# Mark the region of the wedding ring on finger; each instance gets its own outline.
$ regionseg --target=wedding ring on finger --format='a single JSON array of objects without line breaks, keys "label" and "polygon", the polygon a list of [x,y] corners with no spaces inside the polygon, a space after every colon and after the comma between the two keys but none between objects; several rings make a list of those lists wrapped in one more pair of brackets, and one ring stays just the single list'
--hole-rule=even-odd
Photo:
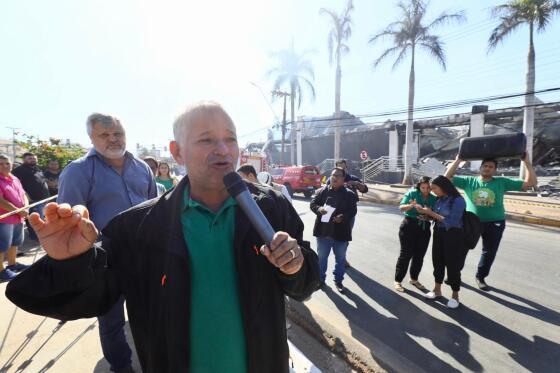
[{"label": "wedding ring on finger", "polygon": [[289,252],[290,252],[292,256],[292,260],[293,259],[296,257],[294,249],[290,249]]}]

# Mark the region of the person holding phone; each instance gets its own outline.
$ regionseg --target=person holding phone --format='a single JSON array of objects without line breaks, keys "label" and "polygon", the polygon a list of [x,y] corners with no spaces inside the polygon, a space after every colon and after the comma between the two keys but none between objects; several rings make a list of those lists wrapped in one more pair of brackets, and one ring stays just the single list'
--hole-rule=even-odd
[{"label": "person holding phone", "polygon": [[420,179],[415,188],[411,189],[406,193],[401,201],[399,209],[404,213],[404,218],[399,229],[399,238],[401,249],[396,266],[394,288],[400,292],[404,292],[404,288],[401,283],[406,275],[410,263],[410,283],[421,291],[426,289],[418,280],[419,275],[422,268],[424,256],[425,256],[431,236],[430,223],[426,215],[418,212],[417,208],[428,207],[432,210],[436,201],[436,197],[430,191],[430,177],[425,176]]}]

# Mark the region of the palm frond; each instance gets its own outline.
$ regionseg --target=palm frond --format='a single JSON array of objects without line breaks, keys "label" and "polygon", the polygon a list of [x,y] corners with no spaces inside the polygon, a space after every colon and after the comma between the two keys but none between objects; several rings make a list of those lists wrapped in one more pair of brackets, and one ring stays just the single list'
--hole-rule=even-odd
[{"label": "palm frond", "polygon": [[536,12],[535,20],[537,25],[537,30],[540,32],[544,31],[546,27],[550,22],[556,13],[560,13],[560,2],[556,1],[545,1],[541,6],[537,7]]},{"label": "palm frond", "polygon": [[399,30],[398,30],[391,28],[386,28],[386,29],[371,37],[368,42],[369,44],[373,44],[379,39],[384,38],[390,36],[394,36],[398,34]]},{"label": "palm frond", "polygon": [[388,37],[392,38],[392,46],[384,51],[374,62],[372,66],[377,67],[382,61],[396,54],[396,58],[392,66],[393,70],[403,61],[411,50],[414,52],[416,46],[426,51],[446,70],[446,62],[444,45],[438,36],[431,33],[434,28],[447,24],[454,23],[460,23],[466,20],[465,12],[462,10],[455,13],[444,12],[430,22],[426,21],[428,10],[429,0],[402,0],[397,5],[400,11],[399,17],[397,21],[391,23],[383,30],[369,39],[368,43],[372,44],[380,39]]},{"label": "palm frond", "polygon": [[300,80],[304,82],[311,94],[311,100],[314,101],[316,97],[316,94],[315,89],[312,82],[308,79],[304,77],[300,77]]},{"label": "palm frond", "polygon": [[445,12],[442,13],[425,28],[427,29],[432,29],[440,26],[449,24],[454,22],[461,23],[466,21],[465,11],[461,9],[461,11],[453,14],[449,14]]},{"label": "palm frond", "polygon": [[273,90],[277,90],[281,89],[285,82],[289,80],[289,76],[286,74],[281,74],[283,75],[278,75],[273,85]]},{"label": "palm frond", "polygon": [[373,66],[375,68],[385,59],[397,53],[398,52],[402,53],[401,50],[403,49],[402,46],[396,46],[387,49],[374,61]]},{"label": "palm frond", "polygon": [[[312,87],[311,81],[314,80],[314,74],[311,62],[306,58],[311,52],[307,50],[302,52],[295,51],[293,39],[290,47],[271,54],[278,64],[266,73],[269,76],[275,76],[275,80],[273,85],[273,89],[284,88],[286,84],[289,84],[290,90],[298,91],[298,100],[301,105],[301,86],[299,89],[300,81],[307,81]],[[314,89],[311,92],[314,98],[315,93]]]},{"label": "palm frond", "polygon": [[407,47],[403,48],[402,48],[397,58],[394,62],[391,68],[391,69],[393,72],[400,63],[401,63],[408,53],[409,48]]},{"label": "palm frond", "polygon": [[496,6],[491,9],[490,14],[491,18],[496,18],[507,17],[518,12],[519,10],[520,9],[512,4],[509,3]]},{"label": "palm frond", "polygon": [[343,17],[342,17],[345,21],[346,19],[350,20],[350,14],[354,9],[353,2],[352,0],[348,0],[347,5],[343,13]]},{"label": "palm frond", "polygon": [[426,40],[419,43],[417,45],[428,52],[439,62],[445,72],[446,68],[446,59],[443,47],[443,43],[438,39],[440,38],[436,36],[432,36],[431,38],[427,38]]},{"label": "palm frond", "polygon": [[503,42],[504,38],[510,34],[522,24],[525,20],[518,18],[513,18],[501,17],[501,23],[494,28],[488,40],[488,52],[489,52],[496,48],[499,43]]},{"label": "palm frond", "polygon": [[344,48],[341,47],[344,41],[348,39],[351,35],[351,20],[350,13],[353,9],[352,0],[349,0],[345,9],[339,14],[334,10],[323,8],[320,9],[319,14],[328,16],[331,22],[331,29],[328,36],[329,64],[333,64],[334,60],[339,57],[340,50],[343,49],[347,52],[349,49],[348,47]]}]

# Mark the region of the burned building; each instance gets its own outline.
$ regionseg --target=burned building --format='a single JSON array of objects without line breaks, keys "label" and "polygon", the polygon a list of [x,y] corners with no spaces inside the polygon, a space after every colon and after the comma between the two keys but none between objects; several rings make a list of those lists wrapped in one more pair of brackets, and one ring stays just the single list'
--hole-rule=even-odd
[{"label": "burned building", "polygon": [[[417,158],[432,157],[442,160],[453,159],[457,153],[460,138],[470,136],[471,122],[475,114],[482,119],[484,135],[521,132],[523,120],[523,107],[516,107],[484,111],[484,107],[475,107],[473,112],[435,117],[431,119],[422,119],[414,121],[414,128]],[[342,132],[341,157],[359,162],[361,150],[366,150],[371,160],[390,155],[390,143],[396,144],[398,150],[391,150],[398,155],[402,155],[404,144],[406,122],[387,120],[380,122],[370,118],[358,117],[346,112],[341,112],[340,125]],[[546,166],[560,166],[560,103],[543,103],[535,107],[535,113],[533,158],[534,164]],[[297,126],[302,132],[301,140],[303,164],[318,164],[327,159],[332,158],[334,146],[334,130],[337,123],[333,115],[325,117],[299,117]],[[279,134],[272,130],[269,134],[269,140],[262,148],[268,155],[271,163],[280,164],[280,143]],[[284,160],[290,160],[290,131],[287,131]]]}]

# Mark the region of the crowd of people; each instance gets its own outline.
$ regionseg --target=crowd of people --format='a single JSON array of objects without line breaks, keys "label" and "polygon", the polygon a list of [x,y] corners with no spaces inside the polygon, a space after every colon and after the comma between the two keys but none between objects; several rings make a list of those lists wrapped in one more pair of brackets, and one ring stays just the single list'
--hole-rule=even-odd
[{"label": "crowd of people", "polygon": [[[58,192],[58,180],[60,172],[59,160],[53,159],[48,160],[47,167],[43,170],[37,165],[38,161],[37,156],[33,153],[27,152],[22,155],[23,163],[13,168],[11,160],[8,156],[0,154],[0,216],[22,208],[31,204],[36,204],[31,208],[22,210],[17,213],[0,219],[0,280],[7,281],[15,278],[17,274],[29,266],[16,262],[18,247],[23,243],[24,237],[23,225],[26,217],[31,213],[36,212],[42,214],[44,203],[37,203],[51,196],[55,196]],[[32,228],[28,225],[29,238],[36,240],[37,238]],[[4,260],[9,264],[4,268]]]},{"label": "crowd of people", "polygon": [[[434,288],[424,294],[427,299],[435,299],[442,296],[442,286],[444,282],[451,287],[452,293],[447,303],[448,307],[453,309],[459,307],[459,293],[461,282],[461,274],[469,248],[465,239],[465,211],[472,212],[478,219],[477,225],[482,243],[482,250],[475,279],[478,286],[482,291],[489,288],[486,279],[493,263],[505,228],[505,210],[503,200],[506,191],[523,191],[537,185],[537,178],[531,163],[524,153],[521,159],[526,175],[524,180],[500,176],[496,176],[498,162],[494,159],[484,159],[481,164],[478,176],[455,176],[456,171],[462,161],[458,156],[450,165],[444,174],[431,179],[427,177],[421,178],[416,187],[405,194],[400,204],[400,210],[405,214],[399,230],[399,237],[401,248],[397,262],[394,283],[395,290],[405,292],[402,282],[410,264],[410,284],[421,290],[427,290],[418,280],[431,234],[429,222],[433,220],[432,256]],[[457,188],[464,189],[465,199]]]},{"label": "crowd of people", "polygon": [[[23,164],[12,171],[9,157],[0,155],[0,215],[18,210],[17,214],[0,219],[0,266],[2,279],[11,280],[5,292],[9,299],[29,312],[66,320],[98,316],[101,347],[113,372],[133,372],[130,349],[124,329],[124,306],[125,300],[135,345],[143,371],[217,371],[286,372],[288,360],[285,324],[284,295],[301,301],[326,285],[328,259],[332,251],[335,261],[333,273],[336,290],[344,292],[344,274],[350,266],[346,259],[357,212],[358,192],[367,193],[367,185],[348,171],[346,160],[338,160],[327,181],[313,196],[308,207],[316,216],[312,234],[316,240],[316,252],[303,238],[304,225],[294,207],[285,186],[274,183],[270,174],[246,164],[235,170],[239,154],[234,122],[219,104],[205,101],[190,107],[175,120],[170,150],[177,163],[188,168],[188,175],[180,180],[172,175],[169,164],[148,156],[142,160],[126,150],[126,131],[118,117],[93,112],[86,120],[86,130],[93,146],[86,154],[63,168],[51,161],[46,170],[39,170],[35,154],[23,154]],[[461,273],[469,249],[463,241],[465,211],[471,211],[481,220],[482,254],[475,279],[483,290],[505,228],[504,191],[524,190],[536,184],[536,177],[527,157],[522,158],[528,174],[525,180],[496,177],[496,160],[483,160],[479,177],[454,176],[461,160],[456,158],[443,176],[421,178],[414,188],[405,194],[399,207],[405,216],[397,232],[401,245],[395,271],[394,290],[404,292],[403,282],[410,267],[410,284],[422,291],[429,300],[442,296],[442,283],[450,284],[452,292],[448,308],[458,308]],[[223,176],[234,170],[245,179],[251,195],[277,234],[267,246],[224,186]],[[16,253],[23,240],[23,222],[26,218],[47,254],[30,268],[16,261]],[[431,237],[434,287],[430,291],[418,281]],[[56,195],[56,203],[40,203],[50,195]],[[29,211],[21,208],[39,202]],[[457,188],[466,190],[464,198]]]}]

